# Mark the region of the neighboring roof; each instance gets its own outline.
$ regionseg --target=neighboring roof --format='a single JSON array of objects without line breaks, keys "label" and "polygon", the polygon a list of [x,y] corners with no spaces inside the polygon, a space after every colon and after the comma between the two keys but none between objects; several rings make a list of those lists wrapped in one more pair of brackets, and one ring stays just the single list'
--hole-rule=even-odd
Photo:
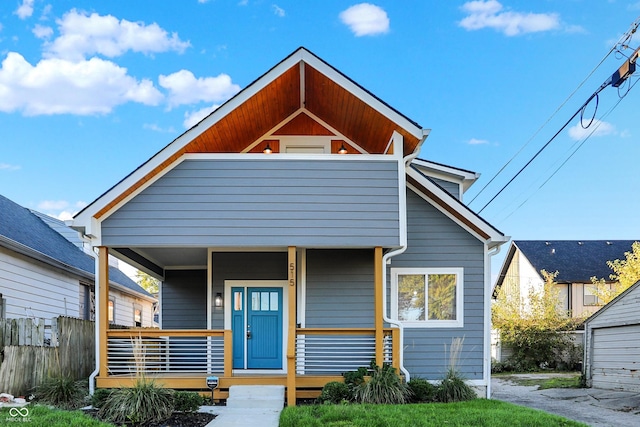
[{"label": "neighboring roof", "polygon": [[543,269],[550,273],[558,271],[557,282],[562,283],[591,283],[591,277],[603,278],[609,282],[612,271],[606,262],[625,258],[625,252],[631,251],[632,245],[636,240],[566,240],[556,241],[534,240],[517,240],[512,242],[509,252],[502,268],[495,287],[496,291],[500,287],[516,249],[524,255],[538,273]]},{"label": "neighboring roof", "polygon": [[487,242],[489,249],[503,244],[510,239],[490,224],[458,199],[452,195],[438,184],[434,180],[427,176],[415,165],[411,165],[407,170],[407,183],[412,186],[424,196],[432,201],[435,207],[444,213],[463,227],[475,234],[480,239]]},{"label": "neighboring roof", "polygon": [[276,132],[273,127],[284,123],[301,114],[310,115],[322,122],[362,148],[367,154],[388,154],[389,143],[395,131],[404,137],[404,156],[416,152],[426,137],[426,130],[397,111],[311,52],[301,47],[295,51],[193,127],[181,135],[76,215],[73,222],[79,226],[89,226],[92,217],[101,218],[117,205],[183,156],[190,153],[242,153],[270,132]]},{"label": "neighboring roof", "polygon": [[81,249],[84,247],[84,243],[80,237],[80,234],[75,230],[69,227],[62,221],[56,218],[54,218],[40,212],[34,210],[30,210],[31,213],[39,217],[43,221],[66,239],[72,243],[77,247]]},{"label": "neighboring roof", "polygon": [[[605,305],[599,310],[597,311],[584,321],[583,323],[585,326],[597,317],[607,312],[608,309],[616,304],[620,300],[635,289],[640,286],[640,280],[639,280],[628,288],[615,297],[615,298]],[[640,314],[639,317],[640,319]]]},{"label": "neighboring roof", "polygon": [[[0,245],[4,246],[28,256],[93,280],[95,269],[95,259],[84,252],[52,227],[42,220],[44,214],[36,214],[1,195],[0,196]],[[118,269],[110,266],[109,271],[110,282],[128,290],[147,297],[153,296]],[[60,227],[56,220],[49,217],[52,223]],[[72,233],[77,233],[70,229]]]}]

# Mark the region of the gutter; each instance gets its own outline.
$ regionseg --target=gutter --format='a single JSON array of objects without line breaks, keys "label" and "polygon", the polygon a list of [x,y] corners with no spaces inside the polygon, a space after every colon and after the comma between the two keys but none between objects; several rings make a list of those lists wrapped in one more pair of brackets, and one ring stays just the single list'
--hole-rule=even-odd
[{"label": "gutter", "polygon": [[[486,396],[487,400],[491,398],[491,304],[492,294],[487,292],[487,286],[485,286],[485,291],[489,295],[485,295],[485,332],[487,336],[485,339],[485,370],[487,373]],[[485,271],[485,276],[489,275],[489,288],[491,280],[490,273],[491,263],[490,258],[501,252],[501,245],[497,245],[491,250],[487,252],[487,261],[485,267],[489,272]],[[489,303],[486,303],[487,299]]]},{"label": "gutter", "polygon": [[[100,310],[102,302],[100,299],[100,294],[96,288],[95,297],[95,322],[94,326],[95,342],[95,370],[90,375],[88,380],[89,384],[89,394],[93,396],[95,389],[95,377],[98,375],[100,367],[100,333],[99,320],[101,315]],[[99,267],[99,258],[96,253],[95,260],[95,269],[96,273],[95,278],[95,284],[99,283],[98,277]]]},{"label": "gutter", "polygon": [[[404,373],[406,382],[410,381],[410,373],[404,366],[404,327],[401,322],[390,318],[387,311],[387,264],[390,264],[392,258],[405,252],[408,246],[408,238],[404,238],[404,243],[398,248],[385,254],[382,259],[382,287],[383,321],[398,328],[400,332],[399,337],[399,346],[400,370]],[[401,190],[406,192],[406,170],[414,159],[418,156],[420,149],[430,132],[428,129],[423,129],[423,139],[417,146],[413,153],[403,158],[404,169],[402,170],[404,186]],[[406,198],[405,200],[405,217],[406,215]],[[404,233],[407,233],[406,228]]]}]

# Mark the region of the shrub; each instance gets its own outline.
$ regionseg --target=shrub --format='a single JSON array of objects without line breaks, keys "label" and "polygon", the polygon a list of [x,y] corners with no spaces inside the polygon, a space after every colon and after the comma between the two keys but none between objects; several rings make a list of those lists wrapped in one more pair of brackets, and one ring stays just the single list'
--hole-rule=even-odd
[{"label": "shrub", "polygon": [[342,382],[338,382],[334,381],[328,383],[324,386],[320,395],[317,399],[318,403],[328,403],[337,404],[342,402],[346,400],[347,401],[353,400],[353,394],[351,389],[348,384]]},{"label": "shrub", "polygon": [[88,394],[86,386],[86,380],[77,381],[70,377],[57,376],[50,377],[43,381],[36,389],[35,395],[38,400],[44,403],[52,405],[62,409],[77,409],[84,405],[84,397]]},{"label": "shrub", "polygon": [[437,401],[445,403],[463,401],[475,399],[477,397],[475,392],[465,381],[461,374],[456,370],[450,367],[444,378],[440,382],[436,388],[436,393],[435,393]]},{"label": "shrub", "polygon": [[[344,383],[348,385],[352,390],[364,382],[364,378],[370,374],[369,369],[365,367],[359,367],[356,371],[352,371],[346,372],[342,374],[344,378]],[[375,361],[371,363],[375,366]]]},{"label": "shrub", "polygon": [[122,388],[113,390],[105,401],[98,413],[99,418],[118,424],[129,422],[132,423],[159,422],[169,418],[173,411],[173,390],[161,388],[153,381],[140,376],[132,388]]},{"label": "shrub", "polygon": [[176,391],[173,395],[173,405],[175,411],[188,412],[196,412],[205,402],[205,398],[196,392],[180,391]]},{"label": "shrub", "polygon": [[356,401],[363,403],[388,404],[401,404],[406,403],[410,400],[411,392],[407,385],[396,372],[395,368],[388,364],[384,364],[381,368],[372,363],[371,379],[356,386],[354,397]]},{"label": "shrub", "polygon": [[412,378],[407,384],[412,394],[411,401],[415,403],[427,402],[431,402],[435,401],[436,387],[428,381],[422,378]]},{"label": "shrub", "polygon": [[103,388],[99,389],[96,389],[91,397],[91,405],[95,408],[101,408],[113,390],[114,389]]}]

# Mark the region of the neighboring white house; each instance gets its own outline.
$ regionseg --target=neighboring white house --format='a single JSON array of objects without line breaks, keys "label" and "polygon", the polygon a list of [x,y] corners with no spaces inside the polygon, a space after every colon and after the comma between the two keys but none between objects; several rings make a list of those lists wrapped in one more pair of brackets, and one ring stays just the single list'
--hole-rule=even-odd
[{"label": "neighboring white house", "polygon": [[[79,234],[58,220],[29,210],[0,195],[0,287],[1,315],[5,318],[50,318],[62,315],[93,320],[95,311],[94,284],[95,258],[82,249],[83,245]],[[111,286],[109,313],[111,322],[128,326],[153,326],[153,312],[156,299],[115,267],[110,266]]]},{"label": "neighboring white house", "polygon": [[584,372],[588,385],[596,388],[640,392],[640,313],[638,309],[640,305],[640,281],[638,281],[585,321]]}]

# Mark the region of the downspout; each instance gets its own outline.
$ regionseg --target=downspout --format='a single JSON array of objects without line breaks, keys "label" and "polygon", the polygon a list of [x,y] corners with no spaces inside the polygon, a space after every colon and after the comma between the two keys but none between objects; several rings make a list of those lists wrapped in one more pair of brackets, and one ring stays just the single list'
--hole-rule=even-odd
[{"label": "downspout", "polygon": [[89,394],[93,395],[95,391],[95,377],[99,374],[100,360],[100,343],[99,324],[98,320],[100,315],[100,303],[99,298],[100,293],[98,292],[99,280],[99,274],[100,268],[98,255],[96,253],[95,258],[94,290],[95,306],[94,327],[95,341],[95,370],[89,375]]},{"label": "downspout", "polygon": [[[485,369],[487,373],[487,381],[486,398],[489,399],[491,398],[491,294],[489,293],[487,297],[489,298],[488,308],[484,311],[488,311],[484,315],[489,317],[488,322],[489,326],[488,333],[488,337],[486,340],[485,345],[487,348],[484,353],[488,355],[486,362]],[[487,253],[489,261],[488,264],[490,270],[491,263],[490,258],[501,252],[501,245],[497,245],[497,246]]]},{"label": "downspout", "polygon": [[[405,376],[406,382],[410,381],[410,374],[404,366],[404,328],[402,322],[390,318],[387,312],[387,265],[392,258],[405,252],[408,246],[408,239],[404,239],[404,244],[398,248],[383,255],[382,262],[382,287],[383,321],[391,325],[396,326],[399,330],[399,345],[400,369]],[[423,129],[423,138],[415,149],[413,153],[403,158],[404,168],[402,173],[406,176],[406,169],[418,155],[423,142],[425,141],[430,131],[427,129]],[[406,191],[406,178],[404,187],[401,191]],[[406,209],[405,214],[406,217]]]}]

